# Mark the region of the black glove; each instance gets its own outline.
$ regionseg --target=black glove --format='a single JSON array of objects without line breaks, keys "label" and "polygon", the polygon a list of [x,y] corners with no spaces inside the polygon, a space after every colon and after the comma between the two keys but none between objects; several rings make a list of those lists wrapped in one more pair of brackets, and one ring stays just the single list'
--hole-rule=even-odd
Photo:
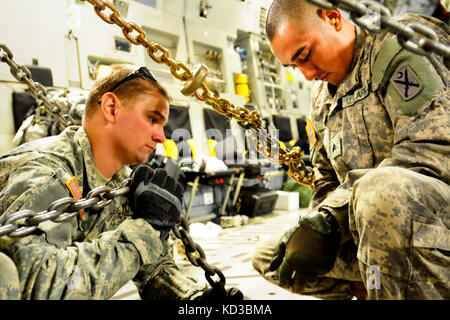
[{"label": "black glove", "polygon": [[231,302],[233,301],[238,302],[236,301],[241,301],[245,298],[243,294],[238,288],[234,287],[227,289],[221,286],[214,286],[204,291],[202,295],[193,300],[197,300],[207,302],[211,301],[217,302],[226,300]]},{"label": "black glove", "polygon": [[293,287],[294,291],[301,293],[304,287],[306,276],[314,274],[323,274],[329,271],[333,268],[337,254],[341,236],[339,225],[333,216],[328,212],[319,212],[315,211],[302,218],[297,226],[289,230],[285,233],[276,247],[273,254],[270,266],[271,271],[278,270],[280,285],[284,287]]},{"label": "black glove", "polygon": [[136,167],[131,176],[130,191],[128,195],[129,202],[133,212],[133,218],[142,218],[149,222],[155,230],[160,231],[160,239],[163,241],[167,240],[171,229],[180,222],[181,207],[181,203],[184,190],[183,186],[177,182],[174,178],[168,176],[166,170],[158,168],[154,170],[149,166],[144,164]]}]

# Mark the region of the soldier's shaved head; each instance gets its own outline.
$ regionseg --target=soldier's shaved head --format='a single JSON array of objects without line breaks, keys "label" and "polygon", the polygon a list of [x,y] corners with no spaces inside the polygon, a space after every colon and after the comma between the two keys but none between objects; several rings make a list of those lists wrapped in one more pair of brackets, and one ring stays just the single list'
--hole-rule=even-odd
[{"label": "soldier's shaved head", "polygon": [[277,32],[280,25],[287,21],[295,21],[300,25],[306,27],[320,27],[322,23],[320,16],[321,9],[318,7],[305,0],[274,0],[269,9],[266,22],[266,32],[269,40],[271,42]]}]

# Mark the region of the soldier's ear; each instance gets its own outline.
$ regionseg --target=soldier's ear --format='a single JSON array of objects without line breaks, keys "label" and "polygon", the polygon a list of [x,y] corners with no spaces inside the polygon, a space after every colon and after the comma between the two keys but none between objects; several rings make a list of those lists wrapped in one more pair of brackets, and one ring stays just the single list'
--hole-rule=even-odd
[{"label": "soldier's ear", "polygon": [[321,16],[322,20],[331,25],[336,31],[340,31],[341,30],[343,25],[342,16],[339,10],[338,9],[328,10],[323,9],[321,13]]},{"label": "soldier's ear", "polygon": [[115,94],[110,92],[106,92],[102,97],[100,107],[100,111],[104,119],[109,123],[113,123],[115,122],[117,109],[119,102],[119,100]]}]

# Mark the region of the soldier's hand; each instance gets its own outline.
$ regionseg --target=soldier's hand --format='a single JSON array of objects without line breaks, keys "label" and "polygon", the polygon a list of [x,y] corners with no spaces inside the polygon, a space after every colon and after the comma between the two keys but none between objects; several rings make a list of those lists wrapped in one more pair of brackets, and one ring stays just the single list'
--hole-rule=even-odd
[{"label": "soldier's hand", "polygon": [[305,284],[305,279],[308,275],[319,274],[323,274],[329,271],[333,268],[337,253],[341,237],[341,233],[337,222],[330,213],[314,211],[302,218],[296,226],[290,229],[284,234],[275,248],[270,265],[270,270],[273,271],[277,270],[279,278],[280,286],[287,287],[291,287],[296,292],[302,292]]},{"label": "soldier's hand", "polygon": [[238,288],[234,287],[226,289],[221,286],[214,286],[204,291],[203,294],[194,299],[195,300],[211,302],[227,301],[232,302],[242,301],[244,298],[243,294]]},{"label": "soldier's hand", "polygon": [[160,231],[160,239],[163,241],[167,240],[171,229],[180,222],[181,207],[181,202],[184,189],[182,185],[176,181],[173,177],[168,176],[164,169],[159,169],[154,170],[149,166],[145,164],[136,167],[131,176],[130,190],[128,197],[133,213],[133,218],[142,218],[149,222],[155,230]]}]

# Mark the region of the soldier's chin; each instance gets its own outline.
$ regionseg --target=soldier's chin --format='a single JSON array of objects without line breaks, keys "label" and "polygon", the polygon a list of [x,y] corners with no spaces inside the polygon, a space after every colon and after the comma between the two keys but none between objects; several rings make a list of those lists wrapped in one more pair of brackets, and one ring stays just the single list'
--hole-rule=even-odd
[{"label": "soldier's chin", "polygon": [[134,165],[143,164],[147,162],[149,154],[145,154],[147,155],[137,155],[136,159],[135,159],[134,163],[131,164]]},{"label": "soldier's chin", "polygon": [[143,164],[147,162],[148,158],[148,157],[144,159],[140,159],[140,161],[136,164]]},{"label": "soldier's chin", "polygon": [[337,86],[346,78],[344,77],[340,77],[336,76],[333,72],[333,74],[329,74],[324,80],[329,83],[335,86]]}]

